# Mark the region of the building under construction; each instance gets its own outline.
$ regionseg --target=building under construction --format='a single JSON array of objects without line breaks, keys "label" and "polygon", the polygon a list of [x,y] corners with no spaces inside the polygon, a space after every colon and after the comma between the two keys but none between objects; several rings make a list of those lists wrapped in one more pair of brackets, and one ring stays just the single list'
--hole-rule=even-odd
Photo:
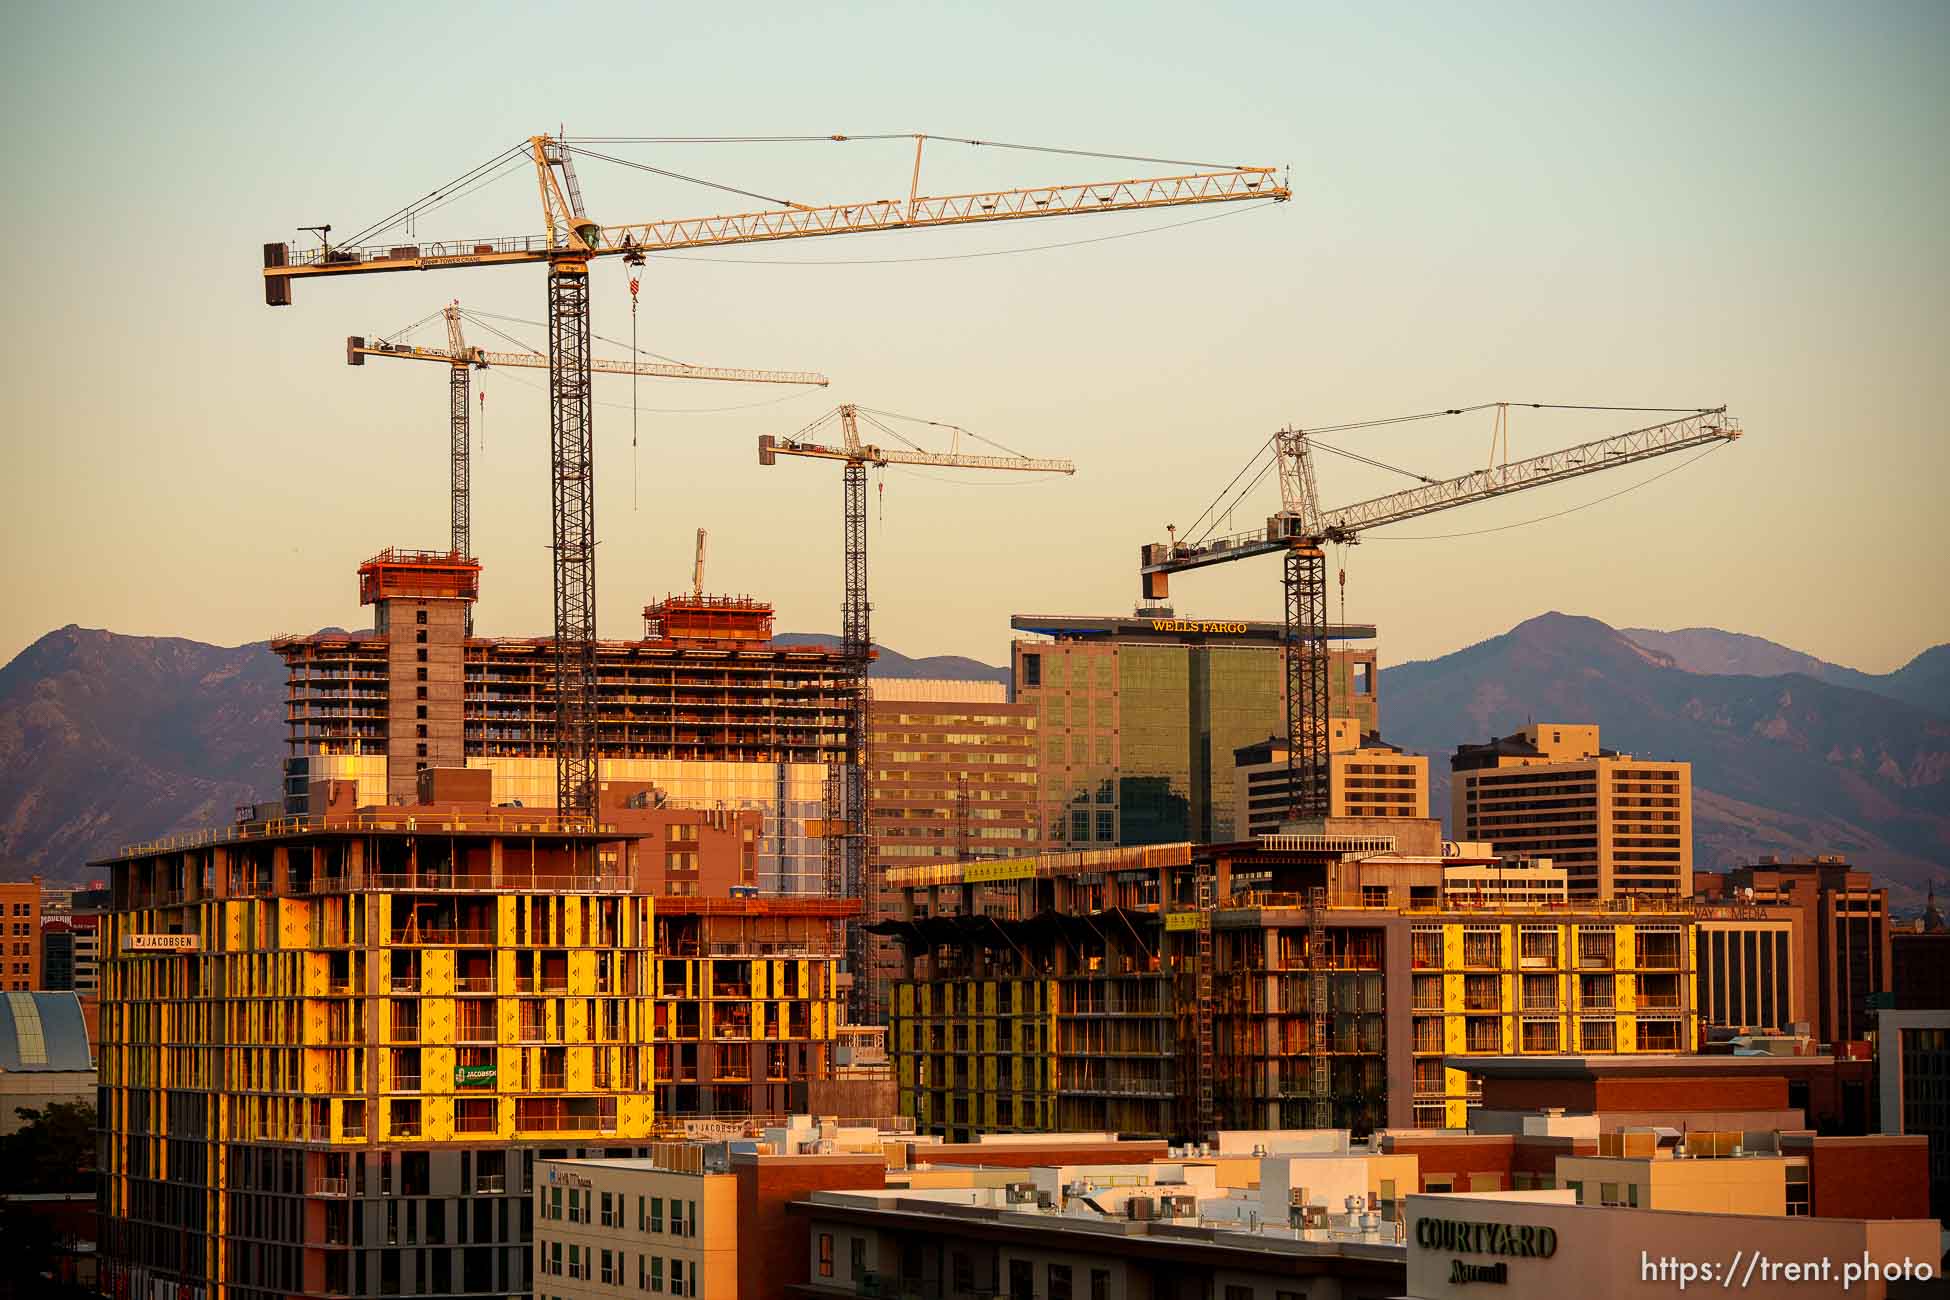
[{"label": "building under construction", "polygon": [[[412,801],[420,770],[466,766],[491,770],[497,799],[529,808],[555,805],[555,658],[550,638],[489,638],[469,635],[481,565],[458,554],[387,550],[359,567],[360,600],[375,610],[371,631],[280,637],[272,645],[288,667],[285,807],[299,811],[314,780],[352,780],[361,805]],[[685,806],[753,810],[763,814],[756,883],[766,893],[808,894],[821,892],[827,765],[843,757],[850,677],[832,648],[772,643],[772,606],[749,598],[685,594],[646,607],[644,638],[596,644],[600,776],[606,780],[654,782],[667,798]]]},{"label": "building under construction", "polygon": [[1136,1135],[1194,1139],[1215,1128],[1465,1126],[1471,1101],[1465,1074],[1447,1059],[1467,1055],[1662,1053],[1695,1051],[1692,913],[1676,903],[1667,908],[1524,906],[1449,879],[1455,869],[1496,862],[1481,845],[1445,857],[1436,823],[1331,819],[1315,833],[1270,835],[1222,846],[1178,844],[1048,854],[1011,861],[893,869],[888,880],[902,898],[902,919],[874,927],[902,941],[907,971],[894,987],[891,1048],[903,1110],[923,1130],[961,1139],[980,1131],[1111,1130]]},{"label": "building under construction", "polygon": [[109,862],[99,1054],[103,1279],[108,1295],[251,1299],[382,1294],[512,1296],[529,1294],[529,1207],[538,1152],[638,1153],[689,1116],[744,1121],[828,1107],[841,1021],[840,928],[858,907],[848,900],[693,896],[696,879],[738,879],[750,856],[757,815],[660,806],[646,789],[610,783],[591,823],[452,794],[486,793],[487,772],[434,770],[424,774],[422,803],[358,807],[351,783],[317,782],[306,813],[133,848]]}]

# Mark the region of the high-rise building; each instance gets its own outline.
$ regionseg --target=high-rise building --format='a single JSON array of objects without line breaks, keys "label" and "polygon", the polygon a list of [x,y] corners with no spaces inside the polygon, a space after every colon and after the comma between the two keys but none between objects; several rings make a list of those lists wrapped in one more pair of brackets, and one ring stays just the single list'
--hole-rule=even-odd
[{"label": "high-rise building", "polygon": [[[893,917],[896,901],[880,883],[892,867],[1025,856],[1039,849],[1037,712],[1031,704],[1009,702],[1004,683],[960,680],[874,678],[869,681],[870,771],[870,920]],[[887,983],[899,972],[898,954],[890,941],[876,939],[870,942],[868,977],[877,983],[870,1006],[885,1008]]]},{"label": "high-rise building", "polygon": [[[1363,733],[1355,718],[1331,718],[1329,728],[1329,816],[1337,818],[1428,818],[1428,758],[1386,743],[1376,732]],[[1235,750],[1234,833],[1242,838],[1279,831],[1291,805],[1291,784],[1287,765],[1288,747],[1284,737],[1276,736]]]},{"label": "high-rise building", "polygon": [[1697,1050],[1692,914],[1678,901],[1625,912],[1573,903],[1468,902],[1449,892],[1438,844],[1417,845],[1329,821],[1321,834],[1283,834],[1219,846],[1170,845],[1046,854],[1017,862],[896,869],[889,880],[903,895],[903,919],[883,929],[903,941],[910,973],[896,985],[891,1025],[902,1108],[923,1132],[1090,1130],[1179,1138],[1218,1128],[1271,1129],[1312,1124],[1324,1100],[1330,1126],[1464,1127],[1471,1100],[1464,1073],[1450,1057],[1688,1053]]},{"label": "high-rise building", "polygon": [[37,875],[26,881],[0,882],[0,989],[12,991],[32,991],[42,988],[42,899],[41,878]]},{"label": "high-rise building", "polygon": [[[371,631],[278,638],[271,646],[287,663],[288,756],[285,762],[287,808],[303,808],[311,782],[322,779],[356,780],[360,804],[412,802],[422,768],[480,767],[493,771],[496,797],[529,808],[555,806],[553,655],[549,638],[485,638],[468,634],[481,571],[478,562],[451,554],[387,550],[359,567],[360,599],[375,610]],[[604,780],[652,782],[680,804],[760,811],[765,819],[758,852],[758,885],[766,893],[818,894],[823,886],[824,844],[816,835],[824,813],[828,763],[843,754],[848,677],[834,649],[772,642],[772,606],[742,597],[683,595],[646,607],[644,639],[597,643],[599,768]]]},{"label": "high-rise building", "polygon": [[1549,858],[1567,871],[1572,898],[1587,903],[1635,895],[1683,896],[1690,892],[1693,862],[1691,772],[1688,762],[1654,762],[1600,748],[1598,726],[1544,723],[1483,744],[1462,744],[1451,759],[1452,831],[1458,839],[1491,842],[1499,852]]},{"label": "high-rise building", "polygon": [[[358,806],[351,784],[325,781],[308,794],[317,812],[134,848],[110,863],[112,906],[105,919],[100,1065],[102,1258],[109,1293],[254,1300],[385,1294],[526,1296],[533,1165],[539,1152],[639,1150],[671,1114],[748,1116],[803,1111],[811,1082],[828,1077],[840,1016],[838,931],[852,904],[814,898],[656,897],[653,891],[706,869],[705,859],[743,860],[748,825],[717,811],[660,806],[628,788],[606,788],[593,830],[544,810],[497,807],[489,800]],[[422,783],[433,791],[474,774],[430,770]]]},{"label": "high-rise building", "polygon": [[1705,1025],[1759,1033],[1787,1033],[1806,1019],[1809,973],[1803,961],[1799,914],[1789,907],[1708,907],[1699,910],[1696,934],[1700,1011]]},{"label": "high-rise building", "polygon": [[1941,1217],[1950,1213],[1950,1011],[1939,1009],[1917,1010],[1880,1010],[1874,1012],[1881,1126],[1883,1133],[1927,1136],[1929,1146],[1930,1213]]},{"label": "high-rise building", "polygon": [[[1284,662],[1281,624],[1135,617],[1015,616],[1011,627],[1046,638],[1012,643],[1014,699],[1034,708],[1041,749],[1042,840],[1051,847],[1075,849],[1181,841],[1220,842],[1244,836],[1235,823],[1235,751],[1284,728]],[[1355,719],[1364,733],[1377,730],[1374,650],[1343,649],[1330,652],[1330,714]],[[1328,636],[1337,640],[1372,640],[1373,626],[1330,626]]]},{"label": "high-rise building", "polygon": [[1865,1041],[1874,1027],[1870,997],[1894,989],[1887,891],[1874,885],[1870,874],[1852,869],[1841,855],[1819,855],[1814,860],[1784,861],[1769,854],[1755,864],[1725,871],[1694,873],[1694,888],[1699,898],[1743,909],[1794,913],[1796,946],[1790,962],[1803,974],[1804,1006],[1813,1034],[1824,1043]]}]

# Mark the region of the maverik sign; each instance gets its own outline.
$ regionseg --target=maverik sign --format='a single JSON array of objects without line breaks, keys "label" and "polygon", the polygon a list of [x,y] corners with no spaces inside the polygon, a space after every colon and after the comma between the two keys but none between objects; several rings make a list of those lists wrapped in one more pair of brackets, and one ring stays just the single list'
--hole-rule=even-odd
[{"label": "maverik sign", "polygon": [[[1492,1222],[1468,1222],[1424,1217],[1416,1221],[1415,1245],[1426,1250],[1509,1257],[1547,1259],[1554,1256],[1557,1246],[1557,1233],[1553,1228]],[[1503,1284],[1508,1282],[1508,1263],[1478,1264],[1454,1259],[1448,1280],[1452,1285],[1477,1282]]]}]

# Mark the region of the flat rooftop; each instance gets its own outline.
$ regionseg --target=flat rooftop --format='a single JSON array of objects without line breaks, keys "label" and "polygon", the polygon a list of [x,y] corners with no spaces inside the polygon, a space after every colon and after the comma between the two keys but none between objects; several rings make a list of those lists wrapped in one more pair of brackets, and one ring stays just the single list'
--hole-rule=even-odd
[{"label": "flat rooftop", "polygon": [[[1281,623],[1240,620],[1182,619],[1174,617],[1059,615],[1021,615],[1011,616],[1011,629],[1066,640],[1090,640],[1126,643],[1281,645],[1284,640],[1284,627]],[[1374,640],[1377,628],[1370,624],[1329,624],[1325,633],[1329,640]]]}]

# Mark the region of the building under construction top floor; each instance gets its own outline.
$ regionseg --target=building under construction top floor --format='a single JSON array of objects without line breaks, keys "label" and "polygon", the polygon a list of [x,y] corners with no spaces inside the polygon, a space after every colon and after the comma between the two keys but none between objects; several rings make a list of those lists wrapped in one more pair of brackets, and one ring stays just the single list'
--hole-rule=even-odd
[{"label": "building under construction top floor", "polygon": [[1471,1101],[1467,1076],[1446,1058],[1479,1054],[1646,1053],[1695,1051],[1692,914],[1683,907],[1523,905],[1446,878],[1461,859],[1445,858],[1432,823],[1331,818],[1312,833],[1273,835],[1221,846],[1167,845],[1048,854],[1011,861],[893,869],[888,882],[901,896],[901,918],[874,928],[902,942],[907,968],[895,985],[891,1024],[901,1106],[924,1132],[1108,1130],[1191,1139],[1215,1128],[1464,1126]]},{"label": "building under construction top floor", "polygon": [[[362,804],[411,801],[421,769],[472,766],[492,769],[501,799],[528,807],[554,805],[555,655],[551,638],[489,638],[469,635],[480,565],[457,554],[387,550],[359,568],[361,602],[374,606],[372,630],[280,637],[271,644],[288,666],[285,806],[297,812],[316,779],[353,780]],[[759,882],[770,892],[813,892],[819,880],[826,772],[845,751],[846,706],[852,684],[835,649],[773,643],[771,605],[749,598],[685,594],[647,606],[643,639],[599,642],[596,649],[600,777],[653,782],[684,804],[762,811]]]}]

